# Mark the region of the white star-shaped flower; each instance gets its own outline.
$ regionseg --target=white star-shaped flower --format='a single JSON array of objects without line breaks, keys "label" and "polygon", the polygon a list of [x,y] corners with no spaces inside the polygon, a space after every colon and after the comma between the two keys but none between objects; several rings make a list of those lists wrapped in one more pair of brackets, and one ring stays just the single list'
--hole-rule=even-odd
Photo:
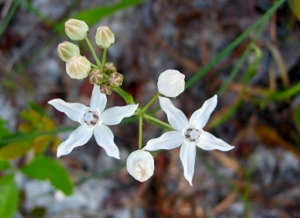
[{"label": "white star-shaped flower", "polygon": [[222,140],[217,138],[211,134],[203,130],[203,128],[206,124],[212,112],[215,108],[217,104],[217,97],[216,95],[211,98],[205,101],[202,107],[193,113],[189,120],[187,118],[182,111],[176,108],[168,98],[163,97],[159,97],[159,102],[162,109],[167,115],[168,120],[170,124],[174,129],[174,131],[168,131],[158,138],[153,139],[149,140],[143,150],[153,151],[163,149],[172,149],[181,146],[180,151],[180,158],[183,166],[184,172],[184,176],[192,186],[192,180],[194,173],[194,169],[196,154],[196,146],[205,150],[212,150],[217,149],[223,151],[227,151],[232,149],[233,147]]},{"label": "white star-shaped flower", "polygon": [[120,123],[123,118],[132,116],[136,110],[138,106],[137,104],[133,104],[119,107],[114,107],[104,110],[107,103],[107,99],[106,95],[101,93],[99,86],[94,85],[90,103],[90,108],[84,105],[79,103],[68,103],[60,99],[54,99],[47,102],[58,110],[66,114],[72,120],[80,123],[81,125],[70,134],[69,138],[60,144],[57,151],[57,157],[68,154],[76,147],[84,145],[92,136],[94,134],[97,144],[103,148],[106,152],[108,156],[114,157],[119,159],[119,150],[114,141],[114,136],[112,132],[107,125],[115,125]]}]

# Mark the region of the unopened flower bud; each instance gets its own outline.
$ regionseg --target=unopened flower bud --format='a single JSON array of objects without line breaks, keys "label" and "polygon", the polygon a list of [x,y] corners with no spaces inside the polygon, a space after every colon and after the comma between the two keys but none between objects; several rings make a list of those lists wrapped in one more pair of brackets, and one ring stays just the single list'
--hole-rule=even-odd
[{"label": "unopened flower bud", "polygon": [[73,57],[79,55],[80,53],[79,47],[71,42],[66,41],[59,44],[57,50],[58,55],[63,61],[67,61]]},{"label": "unopened flower bud", "polygon": [[79,40],[83,40],[87,35],[88,30],[89,32],[89,28],[87,24],[83,21],[76,19],[69,19],[65,24],[65,31],[68,37],[72,40],[78,41]]},{"label": "unopened flower bud", "polygon": [[110,29],[109,27],[105,26],[102,26],[98,27],[95,38],[96,44],[102,48],[108,48],[115,42],[115,38],[114,34]]},{"label": "unopened flower bud", "polygon": [[105,62],[104,69],[104,70],[106,74],[110,74],[116,72],[117,70],[115,66],[112,62],[107,62],[106,64]]},{"label": "unopened flower bud", "polygon": [[141,182],[143,182],[147,180],[153,175],[154,171],[154,159],[150,153],[146,151],[142,150],[137,150],[133,152],[132,152],[127,159],[126,164],[127,170],[129,174],[137,180]]},{"label": "unopened flower bud", "polygon": [[103,94],[110,95],[112,93],[112,89],[111,86],[107,85],[101,85],[100,90]]},{"label": "unopened flower bud", "polygon": [[69,76],[74,79],[83,79],[87,77],[91,69],[91,64],[87,59],[87,58],[83,56],[78,55],[73,57],[66,62],[66,71]]},{"label": "unopened flower bud", "polygon": [[185,85],[185,75],[176,70],[167,70],[160,74],[157,85],[158,87],[158,91],[162,94],[168,97],[176,97],[184,91]]},{"label": "unopened flower bud", "polygon": [[123,75],[117,72],[114,73],[113,73],[109,76],[109,80],[108,80],[110,85],[114,87],[118,87],[122,85],[123,81]]},{"label": "unopened flower bud", "polygon": [[93,69],[89,75],[89,79],[90,83],[94,84],[98,84],[102,82],[103,82],[103,77],[104,79],[103,72],[102,74],[101,70],[97,69],[94,69],[94,71]]}]

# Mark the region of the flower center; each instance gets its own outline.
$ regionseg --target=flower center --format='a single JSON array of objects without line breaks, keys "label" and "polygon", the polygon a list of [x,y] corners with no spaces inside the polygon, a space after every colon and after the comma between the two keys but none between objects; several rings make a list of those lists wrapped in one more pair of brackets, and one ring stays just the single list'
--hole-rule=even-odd
[{"label": "flower center", "polygon": [[189,141],[191,142],[195,142],[200,136],[200,131],[198,129],[194,128],[187,128],[184,133],[185,138]]},{"label": "flower center", "polygon": [[87,111],[84,115],[83,119],[86,124],[91,127],[96,126],[99,122],[100,121],[99,114],[95,111]]}]

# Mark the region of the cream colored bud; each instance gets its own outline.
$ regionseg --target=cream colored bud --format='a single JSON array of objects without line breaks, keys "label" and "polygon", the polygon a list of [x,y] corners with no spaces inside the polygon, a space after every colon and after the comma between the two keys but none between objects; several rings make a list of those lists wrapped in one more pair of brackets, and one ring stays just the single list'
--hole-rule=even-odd
[{"label": "cream colored bud", "polygon": [[98,69],[94,69],[94,71],[93,69],[89,75],[89,79],[90,83],[94,84],[98,84],[102,82],[103,82],[104,78],[104,76],[102,72],[100,72],[102,71]]},{"label": "cream colored bud", "polygon": [[60,43],[57,48],[57,52],[59,57],[64,61],[67,61],[73,57],[79,55],[80,53],[79,47],[71,42],[66,41],[61,43]]},{"label": "cream colored bud", "polygon": [[176,97],[184,91],[185,85],[185,75],[176,70],[167,70],[160,74],[157,85],[158,87],[158,91],[162,94],[168,97]]},{"label": "cream colored bud", "polygon": [[89,32],[89,28],[87,24],[83,21],[76,19],[69,19],[65,24],[65,31],[68,37],[72,40],[78,41],[79,40],[83,40],[87,35],[88,30]]},{"label": "cream colored bud", "polygon": [[87,58],[83,56],[78,55],[73,57],[66,62],[66,71],[69,76],[74,79],[83,79],[87,77],[88,76],[91,69],[91,64],[87,59]]},{"label": "cream colored bud", "polygon": [[105,26],[102,26],[98,27],[95,38],[96,44],[102,48],[108,48],[115,42],[115,38],[114,34],[110,29],[109,27]]},{"label": "cream colored bud", "polygon": [[112,90],[111,86],[107,85],[101,85],[100,90],[103,94],[109,95],[112,94]]},{"label": "cream colored bud", "polygon": [[141,182],[143,182],[147,180],[153,175],[155,167],[154,166],[154,159],[152,155],[148,152],[143,150],[135,150],[137,151],[132,152],[127,159],[126,164],[127,170],[129,174],[137,180]]},{"label": "cream colored bud", "polygon": [[117,72],[110,74],[109,79],[108,81],[110,85],[114,87],[118,87],[122,85],[123,81],[123,75]]}]

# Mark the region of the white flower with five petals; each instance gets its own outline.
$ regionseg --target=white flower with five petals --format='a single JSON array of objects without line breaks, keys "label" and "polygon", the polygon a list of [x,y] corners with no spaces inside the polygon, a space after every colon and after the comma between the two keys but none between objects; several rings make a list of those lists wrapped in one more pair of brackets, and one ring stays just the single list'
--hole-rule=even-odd
[{"label": "white flower with five petals", "polygon": [[168,98],[163,97],[159,97],[159,102],[162,109],[167,115],[168,120],[170,124],[174,129],[174,131],[168,131],[158,138],[153,139],[149,140],[143,150],[153,151],[163,149],[172,149],[181,146],[180,151],[180,158],[183,166],[184,172],[184,176],[192,186],[192,180],[194,173],[194,169],[196,154],[196,146],[205,150],[213,150],[215,149],[223,151],[227,151],[232,149],[233,147],[222,140],[217,138],[211,134],[203,130],[203,128],[206,124],[212,112],[215,108],[217,104],[217,97],[216,95],[211,98],[205,101],[202,107],[193,113],[189,120],[187,118],[182,111],[176,108]]},{"label": "white flower with five petals", "polygon": [[114,141],[114,136],[112,132],[108,127],[108,125],[115,125],[120,123],[123,118],[132,116],[137,109],[138,105],[134,104],[118,107],[114,107],[104,110],[107,103],[107,99],[106,95],[101,93],[99,86],[94,85],[93,89],[90,104],[90,108],[84,105],[79,103],[68,103],[60,99],[54,99],[47,102],[58,110],[66,114],[72,120],[80,123],[81,125],[71,133],[67,140],[66,140],[59,145],[57,152],[57,157],[68,154],[75,148],[84,145],[94,134],[97,144],[100,146],[106,151],[107,155],[119,159],[119,150]]}]

